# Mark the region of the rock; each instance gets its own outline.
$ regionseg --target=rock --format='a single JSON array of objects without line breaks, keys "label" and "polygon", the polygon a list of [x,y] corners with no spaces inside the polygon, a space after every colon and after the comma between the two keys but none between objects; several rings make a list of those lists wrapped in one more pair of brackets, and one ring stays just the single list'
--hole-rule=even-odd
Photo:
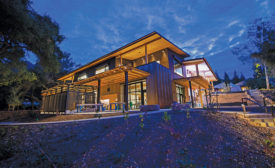
[{"label": "rock", "polygon": [[190,103],[180,104],[176,102],[173,102],[172,106],[171,104],[172,110],[179,111],[186,109],[190,109]]},{"label": "rock", "polygon": [[156,111],[160,110],[160,106],[157,104],[155,105],[141,105],[140,107],[140,111],[143,112],[152,111]]}]

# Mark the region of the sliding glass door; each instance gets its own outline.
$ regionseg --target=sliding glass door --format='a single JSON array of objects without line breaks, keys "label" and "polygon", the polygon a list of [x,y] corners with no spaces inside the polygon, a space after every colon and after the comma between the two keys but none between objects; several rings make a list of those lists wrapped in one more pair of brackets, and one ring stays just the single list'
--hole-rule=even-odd
[{"label": "sliding glass door", "polygon": [[181,104],[185,103],[185,102],[184,87],[180,85],[176,84],[176,88],[177,102]]},{"label": "sliding glass door", "polygon": [[129,83],[128,88],[128,102],[130,109],[139,109],[140,105],[146,105],[147,103],[146,85],[146,81],[144,80],[140,81],[137,81]]}]

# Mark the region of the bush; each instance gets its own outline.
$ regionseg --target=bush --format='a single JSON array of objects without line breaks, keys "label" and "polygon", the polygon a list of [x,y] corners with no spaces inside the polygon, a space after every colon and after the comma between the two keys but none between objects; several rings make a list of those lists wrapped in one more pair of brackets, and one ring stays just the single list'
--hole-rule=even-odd
[{"label": "bush", "polygon": [[38,117],[38,113],[34,111],[28,111],[28,115],[29,117],[34,119]]}]

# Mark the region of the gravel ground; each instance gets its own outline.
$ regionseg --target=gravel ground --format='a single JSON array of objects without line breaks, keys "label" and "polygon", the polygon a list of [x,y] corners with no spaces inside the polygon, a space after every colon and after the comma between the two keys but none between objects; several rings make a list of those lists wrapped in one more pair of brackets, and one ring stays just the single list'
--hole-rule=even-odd
[{"label": "gravel ground", "polygon": [[261,128],[250,126],[245,120],[239,119],[235,116],[230,114],[216,114],[200,112],[191,112],[190,117],[184,112],[169,112],[166,117],[161,113],[144,116],[144,120],[142,123],[140,117],[131,117],[126,120],[122,118],[103,120],[79,122],[56,124],[4,127],[0,127],[0,167],[258,167],[262,168],[275,166],[274,153],[274,147],[268,146],[266,144],[269,138],[275,135],[275,131],[265,128]]}]

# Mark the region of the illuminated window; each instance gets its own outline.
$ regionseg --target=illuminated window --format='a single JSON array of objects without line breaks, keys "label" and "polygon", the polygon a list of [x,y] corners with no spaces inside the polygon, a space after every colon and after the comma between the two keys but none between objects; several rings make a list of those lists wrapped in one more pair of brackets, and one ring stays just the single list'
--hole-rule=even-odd
[{"label": "illuminated window", "polygon": [[178,65],[174,65],[174,72],[181,76],[183,76],[182,69],[182,68],[181,64],[176,64]]},{"label": "illuminated window", "polygon": [[177,85],[176,83],[176,88],[177,102],[181,104],[185,103],[186,99],[185,101],[184,88],[184,87],[180,85]]},{"label": "illuminated window", "polygon": [[87,78],[87,74],[85,73],[81,74],[78,78],[78,80],[83,80]]},{"label": "illuminated window", "polygon": [[96,69],[95,75],[96,74],[97,74],[105,72],[109,70],[109,66],[107,64],[102,66],[101,66],[97,68]]},{"label": "illuminated window", "polygon": [[173,61],[174,65],[174,72],[181,76],[183,76],[182,67],[181,63],[180,63],[175,57]]}]

